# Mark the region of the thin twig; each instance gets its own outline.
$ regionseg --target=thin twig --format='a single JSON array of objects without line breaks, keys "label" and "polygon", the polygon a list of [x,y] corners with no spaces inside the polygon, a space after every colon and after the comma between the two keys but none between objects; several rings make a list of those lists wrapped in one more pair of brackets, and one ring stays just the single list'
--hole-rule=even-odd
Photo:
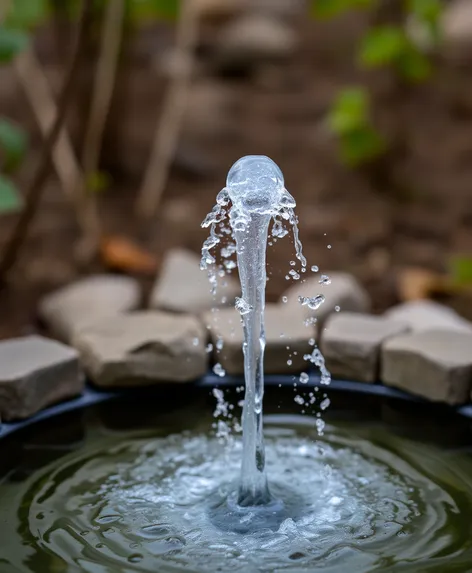
[{"label": "thin twig", "polygon": [[149,162],[139,194],[136,206],[136,214],[143,218],[150,218],[154,215],[167,182],[171,164],[177,148],[182,122],[187,106],[187,102],[189,95],[194,54],[198,36],[198,17],[195,7],[195,2],[191,0],[184,0],[182,4],[179,22],[177,31],[176,50],[177,69],[166,94],[155,136]]},{"label": "thin twig", "polygon": [[[111,103],[115,82],[121,43],[125,10],[125,0],[115,0],[112,2],[108,2],[103,24],[100,53],[95,75],[94,86],[90,113],[85,134],[82,155],[82,163],[85,173],[86,182],[97,171],[105,126]],[[84,197],[86,212],[88,232],[85,238],[87,244],[83,246],[85,251],[90,255],[97,249],[100,237],[100,223],[97,202],[93,192],[88,191],[86,184],[81,191]]]},{"label": "thin twig", "polygon": [[67,72],[59,99],[58,110],[54,123],[41,150],[39,165],[26,193],[26,204],[6,245],[0,264],[0,281],[3,281],[16,262],[28,232],[31,223],[39,206],[44,186],[50,172],[52,151],[58,138],[65,120],[73,89],[81,52],[86,33],[93,16],[93,0],[83,0],[81,14],[78,29],[75,49]]},{"label": "thin twig", "polygon": [[[33,51],[27,50],[18,56],[14,61],[15,70],[30,104],[43,137],[47,137],[58,114],[57,108],[48,79],[41,65]],[[76,204],[77,198],[74,194],[79,182],[83,182],[83,175],[67,130],[63,125],[52,151],[52,161],[64,193]]]}]

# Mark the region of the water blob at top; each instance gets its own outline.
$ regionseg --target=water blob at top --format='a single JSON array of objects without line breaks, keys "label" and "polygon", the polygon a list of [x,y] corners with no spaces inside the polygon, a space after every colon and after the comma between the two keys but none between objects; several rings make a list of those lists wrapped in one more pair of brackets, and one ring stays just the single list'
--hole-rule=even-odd
[{"label": "water blob at top", "polygon": [[277,165],[269,158],[265,156],[251,155],[239,159],[230,170],[227,177],[227,191],[234,207],[242,213],[274,214],[282,207],[295,207],[295,201],[285,188],[283,174]]}]

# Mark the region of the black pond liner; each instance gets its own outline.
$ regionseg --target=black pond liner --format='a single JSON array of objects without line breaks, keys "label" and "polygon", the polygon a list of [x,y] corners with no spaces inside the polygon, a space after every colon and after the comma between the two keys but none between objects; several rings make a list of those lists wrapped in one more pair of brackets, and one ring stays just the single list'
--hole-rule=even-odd
[{"label": "black pond liner", "polygon": [[[105,402],[109,402],[119,399],[156,397],[165,393],[169,386],[161,385],[116,389],[109,391],[100,390],[88,384],[83,394],[76,398],[51,406],[24,420],[8,423],[0,423],[0,440],[16,432],[39,422],[50,420],[59,415],[84,409]],[[372,396],[420,405],[424,409],[436,410],[448,415],[472,419],[472,404],[455,407],[434,403],[403,391],[388,387],[379,383],[373,384],[351,381],[333,379],[328,387],[321,385],[321,389],[326,390],[329,394],[336,393]],[[242,376],[226,376],[222,378],[210,373],[192,384],[172,384],[174,388],[179,387],[187,390],[191,389],[199,391],[216,387],[224,389],[234,388],[245,384]],[[265,375],[265,386],[268,391],[275,387],[292,387],[299,377],[292,375]],[[308,384],[299,385],[300,390],[320,386],[320,377],[311,373]]]}]

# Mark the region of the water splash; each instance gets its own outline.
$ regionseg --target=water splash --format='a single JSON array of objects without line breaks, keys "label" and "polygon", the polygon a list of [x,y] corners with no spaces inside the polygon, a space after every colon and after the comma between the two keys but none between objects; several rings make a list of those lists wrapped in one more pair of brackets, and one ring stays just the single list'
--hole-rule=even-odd
[{"label": "water splash", "polygon": [[[262,425],[264,382],[263,366],[265,345],[264,321],[266,273],[266,252],[270,223],[274,221],[270,233],[274,242],[288,234],[285,223],[292,227],[296,256],[301,266],[299,270],[292,268],[289,272],[289,278],[300,280],[300,273],[306,272],[306,263],[298,231],[298,219],[294,210],[297,203],[285,187],[282,172],[272,160],[264,156],[248,156],[242,158],[233,165],[228,174],[225,188],[217,195],[217,203],[202,223],[203,227],[210,228],[210,234],[202,246],[201,268],[209,271],[210,280],[215,276],[216,258],[213,252],[227,232],[224,222],[228,219],[234,243],[221,247],[221,256],[226,259],[236,252],[242,292],[235,305],[241,316],[244,333],[243,351],[244,355],[245,395],[242,418],[243,434],[243,456],[237,502],[239,506],[254,507],[266,506],[272,502],[265,467],[265,452]],[[302,303],[317,308],[324,300],[323,294]],[[232,266],[225,263],[219,269],[223,274]],[[291,261],[291,267],[295,266],[297,262]]]}]

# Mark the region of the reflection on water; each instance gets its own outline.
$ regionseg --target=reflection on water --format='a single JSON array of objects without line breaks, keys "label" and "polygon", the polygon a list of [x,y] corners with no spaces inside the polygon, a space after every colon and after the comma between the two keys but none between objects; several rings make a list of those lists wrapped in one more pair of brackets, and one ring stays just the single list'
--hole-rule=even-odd
[{"label": "reflection on water", "polygon": [[[115,429],[112,433],[89,429],[85,445],[34,473],[21,484],[6,480],[0,489],[0,571],[48,572],[85,571],[96,573],[134,572],[289,571],[357,572],[380,571],[438,572],[469,571],[472,567],[472,527],[469,518],[472,509],[471,462],[467,454],[453,453],[395,436],[378,425],[349,422],[330,424],[321,440],[310,417],[272,415],[266,420],[267,468],[276,495],[282,499],[287,513],[272,531],[264,528],[249,534],[234,533],[214,526],[210,506],[233,492],[239,471],[241,445],[237,440],[225,447],[205,431],[211,424],[203,419],[188,432],[168,434],[162,430],[133,431]],[[249,511],[238,516],[244,526],[258,517]]]}]

